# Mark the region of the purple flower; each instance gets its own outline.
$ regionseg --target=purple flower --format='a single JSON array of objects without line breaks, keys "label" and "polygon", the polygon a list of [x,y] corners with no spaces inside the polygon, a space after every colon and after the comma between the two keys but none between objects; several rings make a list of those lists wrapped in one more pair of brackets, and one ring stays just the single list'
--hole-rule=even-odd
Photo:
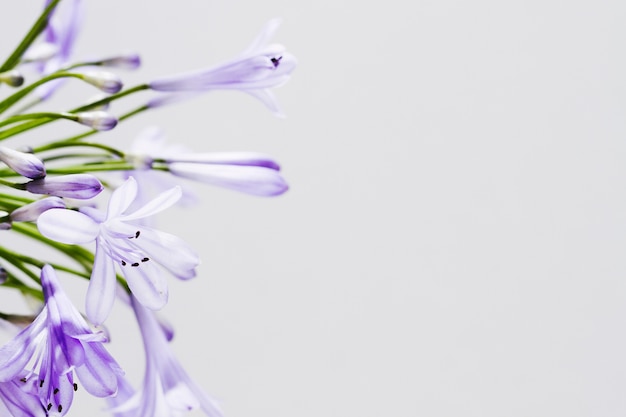
[{"label": "purple flower", "polygon": [[133,297],[132,305],[136,315],[142,335],[146,357],[146,369],[142,389],[131,397],[129,392],[125,392],[125,397],[130,397],[125,403],[115,402],[119,405],[111,410],[116,417],[177,417],[186,411],[201,409],[208,417],[221,417],[222,413],[216,402],[203,391],[188,375],[175,357],[169,346],[166,338],[152,312],[148,310]]},{"label": "purple flower", "polygon": [[136,198],[138,189],[136,181],[131,176],[125,183],[113,192],[106,213],[87,207],[82,208],[80,212],[61,209],[51,209],[40,215],[37,223],[40,231],[46,237],[66,244],[82,244],[96,241],[95,260],[86,298],[86,312],[89,319],[96,324],[102,323],[108,315],[114,302],[116,281],[115,268],[116,263],[125,277],[131,290],[138,300],[151,309],[160,309],[166,304],[168,296],[167,284],[158,265],[166,269],[179,279],[188,279],[195,276],[195,269],[199,263],[199,259],[189,245],[176,236],[144,226],[139,222],[144,218],[155,214],[173,205],[181,196],[181,188],[177,187],[163,193],[145,205],[135,210],[129,209]]},{"label": "purple flower", "polygon": [[[154,163],[164,163],[172,175],[259,196],[273,196],[283,194],[289,187],[280,173],[280,166],[268,155],[250,152],[232,152],[196,153],[178,145],[168,145],[160,131],[156,129],[149,129],[137,138],[130,153],[134,158],[138,167],[138,171],[149,169]],[[160,174],[160,172],[149,171],[142,174],[141,178],[153,182],[160,181],[160,176],[152,181],[148,178],[149,174]]]},{"label": "purple flower", "polygon": [[268,45],[268,41],[280,24],[280,19],[273,19],[268,22],[258,36],[249,47],[236,58],[220,65],[210,68],[158,79],[149,83],[150,88],[157,91],[169,92],[176,91],[205,91],[221,89],[237,89],[248,93],[259,99],[276,115],[283,116],[270,89],[279,86],[287,82],[296,65],[296,58],[284,50],[284,46],[277,44]]},{"label": "purple flower", "polygon": [[[4,382],[24,385],[33,383],[41,404],[49,411],[62,415],[66,414],[72,404],[74,392],[79,387],[74,381],[74,371],[86,391],[97,397],[107,397],[115,394],[117,390],[117,377],[124,372],[101,344],[108,340],[100,333],[93,333],[83,318],[73,305],[60,286],[54,270],[47,264],[41,271],[41,281],[46,305],[34,321],[0,349],[0,381]],[[14,389],[11,385],[4,384],[4,389]],[[29,364],[34,364],[34,369],[28,371]]]},{"label": "purple flower", "polygon": [[17,209],[10,213],[11,220],[15,222],[32,222],[36,221],[40,214],[52,208],[65,208],[66,206],[63,200],[57,197],[47,197],[25,205]]},{"label": "purple flower", "polygon": [[47,417],[48,415],[37,394],[37,388],[35,378],[31,378],[31,380],[26,382],[19,381],[21,377],[7,382],[0,382],[0,416],[23,417]]},{"label": "purple flower", "polygon": [[44,163],[39,158],[32,154],[18,151],[2,146],[0,146],[0,161],[2,161],[13,170],[19,174],[32,179],[36,179],[44,177],[46,174]]},{"label": "purple flower", "polygon": [[24,185],[26,190],[35,194],[45,194],[59,197],[63,197],[79,199],[89,199],[94,197],[100,193],[104,188],[98,179],[92,175],[86,174],[70,174],[66,175],[53,177],[47,177],[31,181]]}]

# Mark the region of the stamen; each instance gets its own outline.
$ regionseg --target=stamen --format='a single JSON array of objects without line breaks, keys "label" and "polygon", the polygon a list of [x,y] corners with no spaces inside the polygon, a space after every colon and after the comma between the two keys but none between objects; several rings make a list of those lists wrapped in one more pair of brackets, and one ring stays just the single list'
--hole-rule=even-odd
[{"label": "stamen", "polygon": [[62,405],[58,405],[58,411],[59,413],[62,412]]},{"label": "stamen", "polygon": [[279,64],[281,59],[282,59],[282,56],[281,56],[277,58],[273,57],[272,56],[271,61],[276,69],[277,66],[278,67]]},{"label": "stamen", "polygon": [[122,259],[121,264],[122,266],[126,266],[126,262],[123,260]]},{"label": "stamen", "polygon": [[58,387],[57,389],[56,387],[53,391],[53,394],[56,395],[59,391]]},{"label": "stamen", "polygon": [[150,260],[148,259],[150,258],[146,257],[142,259],[141,262],[146,262]]},{"label": "stamen", "polygon": [[52,407],[52,403],[49,403],[47,406],[47,411],[49,411]]},{"label": "stamen", "polygon": [[139,265],[139,263],[132,263],[131,266],[134,267],[138,267]]},{"label": "stamen", "polygon": [[140,235],[140,231],[138,231],[140,230],[136,231],[135,236],[135,238],[138,238]]},{"label": "stamen", "polygon": [[77,383],[73,383],[74,392],[75,391],[77,391],[78,387]]},{"label": "stamen", "polygon": [[39,386],[40,388],[43,387],[44,381],[45,380],[41,379],[40,382]]},{"label": "stamen", "polygon": [[26,377],[23,377],[19,380],[24,383],[28,382],[27,381],[27,378]]}]

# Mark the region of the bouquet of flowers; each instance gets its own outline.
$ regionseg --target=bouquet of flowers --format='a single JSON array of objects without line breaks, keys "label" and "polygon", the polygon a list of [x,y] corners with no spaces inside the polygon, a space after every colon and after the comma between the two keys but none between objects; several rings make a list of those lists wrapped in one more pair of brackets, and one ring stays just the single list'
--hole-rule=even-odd
[{"label": "bouquet of flowers", "polygon": [[[158,128],[148,128],[126,149],[119,149],[97,138],[121,122],[155,108],[174,104],[211,90],[230,89],[246,92],[261,101],[273,114],[282,115],[270,88],[286,83],[297,62],[282,45],[269,43],[280,22],[272,19],[247,49],[231,60],[213,67],[163,77],[126,89],[115,70],[139,68],[140,55],[128,53],[80,61],[72,54],[82,18],[83,0],[48,0],[32,27],[0,67],[0,115],[0,228],[5,235],[0,248],[0,285],[35,302],[34,315],[19,315],[0,309],[0,323],[11,339],[0,348],[0,417],[62,416],[70,411],[75,391],[84,390],[93,396],[107,398],[110,414],[117,417],[179,416],[183,411],[200,408],[209,417],[221,416],[220,407],[185,372],[168,345],[174,334],[170,326],[154,314],[168,301],[168,274],[184,281],[195,277],[200,256],[183,239],[158,229],[151,217],[188,197],[189,191],[178,184],[180,178],[223,187],[256,196],[277,196],[288,190],[277,163],[268,155],[250,152],[200,152],[167,143]],[[105,349],[109,338],[103,326],[115,302],[126,304],[133,312],[139,325],[145,352],[145,373],[142,386],[133,388],[113,356]],[[37,111],[40,106],[65,86],[68,79],[77,79],[103,92],[97,99],[82,100],[61,111]],[[89,280],[83,306],[74,305],[60,284],[59,274]],[[82,132],[51,141],[37,135],[37,128],[55,123],[84,125]],[[122,114],[116,114],[116,102],[142,91],[149,95],[140,106]],[[21,251],[9,243],[15,234],[27,238],[30,245],[47,248],[41,257],[32,257],[34,250]],[[19,143],[15,139],[28,132],[29,143]]]}]

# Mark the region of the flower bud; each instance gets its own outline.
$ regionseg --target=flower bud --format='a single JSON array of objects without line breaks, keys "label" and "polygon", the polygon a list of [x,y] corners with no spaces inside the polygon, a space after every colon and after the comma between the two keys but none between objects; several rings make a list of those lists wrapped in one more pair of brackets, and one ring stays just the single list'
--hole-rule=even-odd
[{"label": "flower bud", "polygon": [[82,80],[94,86],[107,93],[112,94],[119,92],[122,88],[123,84],[119,77],[111,72],[101,71],[87,71],[82,74]]},{"label": "flower bud", "polygon": [[0,160],[3,162],[13,170],[19,174],[32,179],[36,179],[44,177],[46,174],[44,163],[36,156],[30,153],[21,152],[5,147],[0,146]]},{"label": "flower bud", "polygon": [[12,87],[18,87],[22,85],[24,81],[24,78],[21,73],[17,70],[13,69],[0,74],[0,82],[3,82]]},{"label": "flower bud", "polygon": [[64,201],[58,197],[48,197],[23,206],[13,211],[10,215],[11,220],[15,222],[35,222],[41,213],[53,208],[66,208]]},{"label": "flower bud", "polygon": [[89,112],[76,113],[77,118],[76,120],[77,122],[90,127],[96,130],[104,131],[113,129],[118,123],[118,119],[106,112],[102,111],[91,111]]},{"label": "flower bud", "polygon": [[120,68],[122,69],[133,70],[137,68],[141,65],[141,60],[139,55],[135,53],[127,53],[112,58],[104,59],[100,61],[100,65],[107,67]]},{"label": "flower bud", "polygon": [[95,197],[103,190],[103,186],[95,176],[87,174],[71,174],[55,177],[47,177],[31,181],[25,184],[25,189],[30,192],[36,194],[45,194],[54,196],[81,199],[89,199]]}]

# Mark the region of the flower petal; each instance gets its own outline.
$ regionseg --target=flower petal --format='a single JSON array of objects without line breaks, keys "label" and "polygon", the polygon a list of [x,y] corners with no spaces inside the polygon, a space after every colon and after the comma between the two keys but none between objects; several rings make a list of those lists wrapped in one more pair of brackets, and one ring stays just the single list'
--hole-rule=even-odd
[{"label": "flower petal", "polygon": [[177,176],[194,180],[230,189],[249,194],[260,196],[274,196],[279,195],[287,191],[288,186],[278,171],[263,167],[249,166],[212,165],[188,163],[170,163],[169,168],[170,172]]},{"label": "flower petal", "polygon": [[167,302],[168,296],[167,281],[155,263],[147,262],[134,267],[128,265],[121,269],[133,294],[142,305],[152,310],[157,310],[163,308]]},{"label": "flower petal", "polygon": [[124,222],[132,220],[139,219],[156,214],[168,208],[177,202],[182,197],[182,192],[181,187],[177,186],[162,193],[155,198],[147,203],[139,209],[134,212],[124,216],[119,216],[119,220]]},{"label": "flower petal", "polygon": [[113,192],[109,201],[107,213],[107,219],[109,219],[120,216],[132,203],[135,199],[137,194],[137,183],[133,177],[129,177],[124,183]]},{"label": "flower petal", "polygon": [[100,228],[99,224],[89,217],[79,212],[65,209],[50,209],[41,214],[37,221],[37,225],[41,233],[48,238],[62,243],[71,244],[83,244],[93,241],[97,237]]},{"label": "flower petal", "polygon": [[93,269],[86,296],[86,314],[90,321],[96,325],[103,323],[108,316],[114,304],[116,283],[114,262],[106,253],[105,249],[102,247],[103,243],[99,239],[96,243],[96,249]]}]

